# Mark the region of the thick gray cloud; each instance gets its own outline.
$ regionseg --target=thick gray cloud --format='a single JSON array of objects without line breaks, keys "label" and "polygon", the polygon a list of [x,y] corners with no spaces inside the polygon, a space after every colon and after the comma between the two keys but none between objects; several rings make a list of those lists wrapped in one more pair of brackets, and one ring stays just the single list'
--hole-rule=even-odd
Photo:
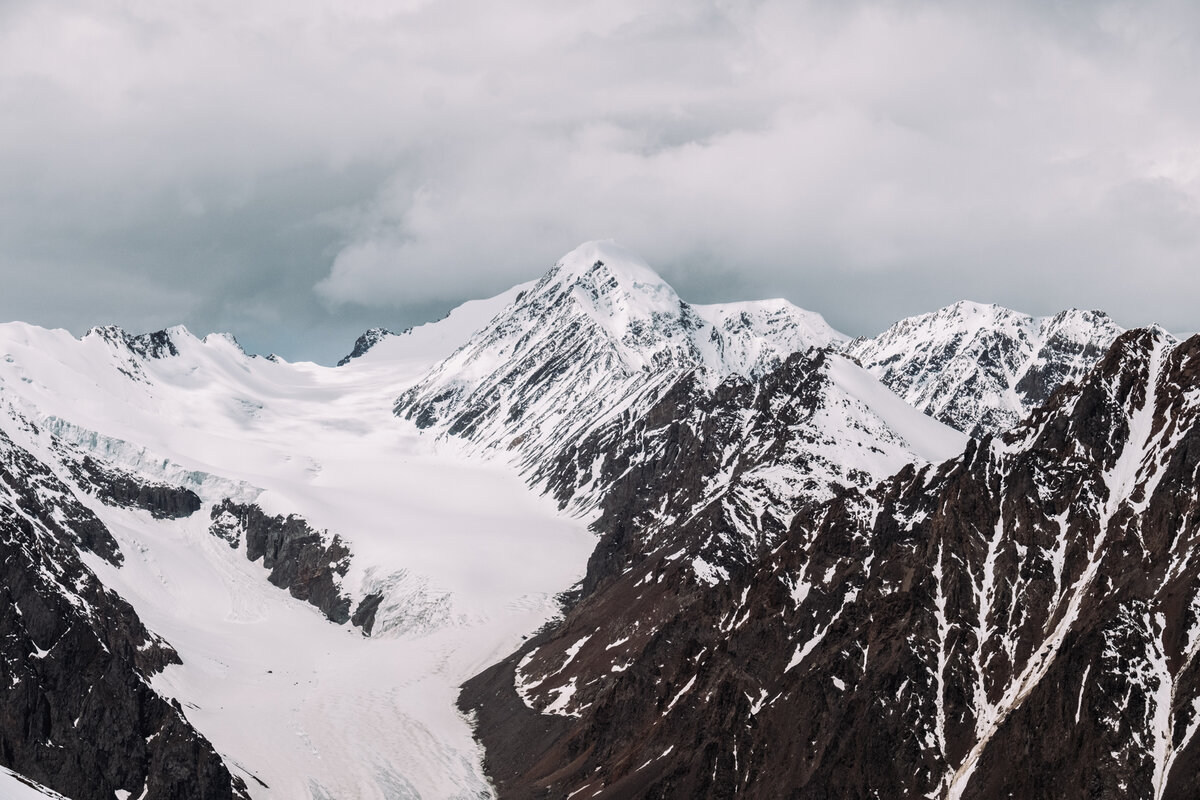
[{"label": "thick gray cloud", "polygon": [[1200,270],[1200,84],[1193,80],[1200,51],[1200,15],[1191,3],[701,2],[331,2],[39,3],[0,0],[0,316],[80,330],[104,321],[142,330],[182,321],[199,332],[230,329],[251,349],[329,361],[367,325],[404,326],[534,276],[581,240],[613,237],[645,256],[689,299],[711,301],[781,294],[850,332],[875,332],[896,318],[967,297],[1045,314],[1066,306],[1104,307],[1127,326],[1157,321],[1175,329],[1195,329]]}]

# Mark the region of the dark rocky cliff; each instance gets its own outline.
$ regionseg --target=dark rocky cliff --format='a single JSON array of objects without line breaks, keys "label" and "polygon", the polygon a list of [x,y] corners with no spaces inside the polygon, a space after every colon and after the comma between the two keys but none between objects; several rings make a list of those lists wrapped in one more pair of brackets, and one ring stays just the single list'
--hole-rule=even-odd
[{"label": "dark rocky cliff", "polygon": [[[298,515],[270,516],[255,504],[238,504],[228,499],[212,508],[210,531],[236,548],[244,540],[246,556],[251,561],[262,559],[263,566],[270,571],[267,578],[274,585],[288,590],[292,596],[316,606],[329,620],[340,624],[351,620],[351,599],[342,593],[339,581],[348,570],[351,553],[338,536],[313,529]],[[370,633],[379,599],[366,599],[355,612],[356,624]]]},{"label": "dark rocky cliff", "polygon": [[702,587],[673,559],[615,562],[561,623],[464,687],[463,706],[476,710],[490,770],[503,797],[749,797],[1193,798],[1200,789],[1200,752],[1193,734],[1200,726],[1200,499],[1200,337],[1175,348],[1154,330],[1121,335],[1091,375],[1062,391],[1004,439],[989,437],[943,465],[911,468],[866,491],[851,487],[825,503],[801,512],[779,544],[759,555],[748,576]]},{"label": "dark rocky cliff", "polygon": [[194,492],[185,488],[164,483],[147,481],[135,475],[107,466],[88,456],[82,456],[79,460],[69,463],[74,479],[81,487],[97,496],[106,504],[148,510],[155,519],[176,519],[189,516],[201,508],[201,498]]},{"label": "dark rocky cliff", "polygon": [[336,366],[342,367],[350,363],[353,359],[362,357],[381,341],[389,337],[400,335],[385,328],[378,327],[367,330],[357,338],[351,352],[337,362]]}]

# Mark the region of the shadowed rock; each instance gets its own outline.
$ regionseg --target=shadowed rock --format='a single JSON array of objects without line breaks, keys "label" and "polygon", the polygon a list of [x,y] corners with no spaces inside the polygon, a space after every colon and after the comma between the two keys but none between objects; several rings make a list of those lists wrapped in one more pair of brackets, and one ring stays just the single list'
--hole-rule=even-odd
[{"label": "shadowed rock", "polygon": [[[350,620],[351,598],[341,593],[339,581],[347,573],[351,553],[338,536],[313,530],[304,519],[295,515],[269,516],[256,505],[237,504],[227,499],[212,509],[210,531],[235,547],[244,538],[247,558],[251,561],[262,559],[263,566],[270,570],[268,580],[276,586],[287,589],[292,596],[316,606],[330,620],[340,624]],[[363,617],[373,619],[373,609]]]},{"label": "shadowed rock", "polygon": [[202,504],[197,493],[183,487],[148,481],[132,474],[105,466],[88,456],[84,456],[82,460],[72,465],[74,477],[82,488],[89,490],[107,504],[148,510],[155,519],[175,519],[187,517],[199,510]]}]

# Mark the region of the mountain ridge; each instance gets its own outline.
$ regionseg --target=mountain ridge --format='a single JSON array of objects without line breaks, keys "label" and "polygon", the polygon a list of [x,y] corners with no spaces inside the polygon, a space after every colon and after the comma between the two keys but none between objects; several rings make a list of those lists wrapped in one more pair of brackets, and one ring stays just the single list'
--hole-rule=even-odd
[{"label": "mountain ridge", "polygon": [[[1136,581],[1129,534],[1096,541],[1089,522],[1071,530],[1108,561],[1054,543],[1064,493],[1110,527],[1190,518],[1191,351],[1157,331],[1122,334],[1101,314],[1074,311],[1039,319],[966,302],[908,321],[908,333],[851,340],[785,300],[688,305],[641,260],[609,243],[585,243],[537,280],[452,310],[443,320],[396,334],[376,331],[338,368],[248,356],[231,336],[196,337],[181,326],[138,336],[107,326],[83,335],[0,324],[0,427],[33,458],[9,486],[53,474],[112,535],[42,499],[48,533],[30,546],[79,560],[184,662],[142,677],[155,691],[133,705],[174,698],[251,797],[486,794],[477,748],[453,701],[477,713],[489,771],[504,796],[586,789],[613,796],[721,794],[786,787],[853,795],[882,787],[992,797],[1009,787],[992,763],[992,742],[1038,741],[1003,726],[1023,713],[973,676],[976,649],[986,649],[997,681],[1039,673],[1074,691],[1074,679],[1034,656],[1066,608],[1092,620],[1088,597],[1063,591],[1083,574],[1149,604],[1167,601]],[[1166,750],[1144,749],[1117,775],[1172,790],[1192,739],[1167,737]],[[1092,657],[1091,672],[1156,709],[1149,681],[1121,683],[1094,650],[1063,650]],[[1188,680],[1173,649],[1164,667],[1184,699],[1172,718],[1188,729]],[[1095,635],[1149,642],[1158,629],[1123,618]],[[893,717],[870,716],[868,694],[909,698],[913,708]],[[902,745],[891,768],[854,748],[886,738]],[[1139,372],[1103,360],[1115,344],[1156,367]],[[1158,443],[1126,458],[1111,445],[1143,434]],[[1192,575],[1184,536],[1169,568]],[[1173,631],[1192,617],[1168,603],[1161,611]],[[1134,662],[1162,672],[1151,649],[1128,649]],[[1160,473],[1175,502],[1137,476]],[[1159,342],[1160,357],[1135,352],[1146,336]],[[94,746],[120,750],[117,736],[99,732]],[[0,511],[21,509],[15,495],[0,493]],[[812,721],[801,735],[784,724],[794,717]],[[997,533],[992,504],[1013,529]],[[1160,373],[1161,393],[1137,389]],[[1159,728],[1143,728],[1143,741],[1162,741]]]},{"label": "mountain ridge", "polygon": [[859,337],[848,344],[845,350],[909,403],[955,428],[976,436],[1003,431],[1042,403],[1060,384],[1081,378],[1122,330],[1103,312],[1066,310],[1049,317],[1038,318],[995,305],[961,301],[939,310],[901,320],[875,337]]},{"label": "mountain ridge", "polygon": [[[1025,423],[1004,436],[973,440],[963,454],[941,464],[910,466],[864,493],[856,489],[798,516],[782,545],[764,555],[755,578],[698,593],[684,589],[687,605],[657,617],[620,617],[622,597],[599,592],[571,610],[565,623],[466,685],[462,703],[479,713],[491,771],[505,798],[576,792],[601,797],[779,795],[784,790],[820,796],[1006,797],[1011,796],[1185,797],[1200,784],[1194,758],[1200,676],[1195,658],[1200,619],[1195,490],[1200,337],[1175,346],[1152,328],[1124,333],[1080,386],[1067,385]],[[511,700],[512,686],[561,719],[551,740],[537,738],[537,717],[519,713]],[[606,657],[613,637],[637,641],[616,663]],[[587,705],[561,705],[564,685],[574,698],[587,687]],[[513,749],[528,728],[534,749]],[[1012,753],[1023,753],[1022,770],[1012,770]]]}]

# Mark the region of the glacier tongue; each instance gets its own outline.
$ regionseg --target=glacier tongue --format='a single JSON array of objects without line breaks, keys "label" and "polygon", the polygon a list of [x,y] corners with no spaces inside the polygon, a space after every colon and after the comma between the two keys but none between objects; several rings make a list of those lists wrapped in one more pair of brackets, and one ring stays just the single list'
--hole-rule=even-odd
[{"label": "glacier tongue", "polygon": [[[532,495],[509,469],[463,458],[451,445],[430,453],[430,441],[391,414],[391,399],[510,303],[520,288],[489,301],[469,302],[440,323],[384,339],[344,368],[248,357],[228,336],[196,337],[179,328],[139,338],[109,327],[80,338],[27,325],[0,325],[0,401],[8,408],[0,426],[70,483],[64,453],[78,451],[128,473],[194,484],[205,504],[187,520],[161,520],[142,510],[110,506],[74,486],[82,501],[112,530],[126,561],[120,570],[86,555],[85,564],[131,604],[148,627],[168,638],[184,662],[153,678],[153,688],[178,701],[255,798],[323,796],[374,798],[477,796],[487,792],[469,725],[453,706],[458,683],[510,650],[557,611],[556,595],[579,579],[594,541],[581,522],[559,517],[552,504]],[[345,540],[353,555],[341,588],[358,601],[371,592],[385,593],[375,637],[366,640],[356,628],[331,625],[316,609],[268,583],[266,569],[209,532],[210,511],[224,492],[259,503],[267,514],[299,515]]]}]

